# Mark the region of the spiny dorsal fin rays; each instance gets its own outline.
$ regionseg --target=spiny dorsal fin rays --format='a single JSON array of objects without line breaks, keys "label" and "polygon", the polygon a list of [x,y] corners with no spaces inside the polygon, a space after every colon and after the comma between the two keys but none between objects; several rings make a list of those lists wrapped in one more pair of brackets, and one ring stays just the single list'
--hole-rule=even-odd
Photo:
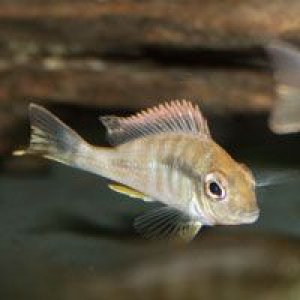
[{"label": "spiny dorsal fin rays", "polygon": [[134,226],[137,232],[147,239],[162,239],[172,241],[184,242],[188,242],[193,239],[198,232],[202,226],[200,222],[192,220],[186,215],[180,211],[176,209],[167,206],[154,209],[139,216],[134,220]]},{"label": "spiny dorsal fin rays", "polygon": [[197,105],[193,105],[192,103],[185,100],[180,101],[176,100],[171,102],[159,105],[153,108],[148,109],[129,117],[105,116],[100,118],[100,119],[106,128],[110,143],[114,145],[122,144],[134,139],[149,135],[169,132],[190,134],[204,138],[210,138],[210,133],[206,121],[202,115]]}]

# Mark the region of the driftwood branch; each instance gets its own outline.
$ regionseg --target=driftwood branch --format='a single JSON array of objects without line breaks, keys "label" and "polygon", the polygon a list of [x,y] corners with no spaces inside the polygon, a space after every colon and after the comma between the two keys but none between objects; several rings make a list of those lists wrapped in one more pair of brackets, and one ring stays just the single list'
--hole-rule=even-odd
[{"label": "driftwood branch", "polygon": [[150,106],[159,102],[174,99],[190,99],[216,111],[260,111],[269,109],[272,102],[272,82],[270,74],[258,71],[236,70],[230,71],[223,69],[198,69],[179,67],[164,67],[152,64],[138,63],[124,63],[106,62],[98,60],[69,60],[53,58],[27,62],[20,64],[12,64],[3,62],[3,67],[0,71],[0,103],[6,103],[13,99],[18,102],[27,103],[31,101],[44,102],[59,101],[103,107],[118,106],[132,108],[137,108]]},{"label": "driftwood branch", "polygon": [[300,40],[300,2],[296,0],[284,1],[280,0],[274,1],[245,0],[239,1],[226,0],[222,1],[205,1],[189,0],[159,1],[155,0],[145,1],[128,0],[122,1],[97,1],[93,0],[83,1],[48,1],[20,0],[18,1],[0,1],[0,29],[1,53],[16,52],[34,54],[38,53],[71,54],[81,53],[92,54],[120,54],[141,55],[145,47],[173,45],[181,47],[227,48],[231,47],[242,48],[260,44],[275,38]]}]

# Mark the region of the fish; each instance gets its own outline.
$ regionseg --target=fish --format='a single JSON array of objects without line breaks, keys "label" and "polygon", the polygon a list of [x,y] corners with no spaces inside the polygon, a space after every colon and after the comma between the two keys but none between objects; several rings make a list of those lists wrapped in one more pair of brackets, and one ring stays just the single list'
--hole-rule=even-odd
[{"label": "fish", "polygon": [[187,100],[174,100],[153,107],[127,117],[121,117],[112,115],[99,117],[106,130],[111,147],[99,147],[90,144],[48,110],[36,104],[29,104],[29,114],[31,129],[30,146],[25,150],[16,150],[13,155],[33,154],[99,175],[112,181],[109,186],[112,190],[138,200],[149,202],[160,202],[160,206],[147,210],[134,218],[133,225],[137,232],[146,238],[170,241],[188,242],[192,240],[203,226],[250,224],[257,220],[260,212],[257,203],[255,189],[255,180],[250,169],[243,164],[236,161],[220,146],[213,140],[207,123],[198,106]]}]

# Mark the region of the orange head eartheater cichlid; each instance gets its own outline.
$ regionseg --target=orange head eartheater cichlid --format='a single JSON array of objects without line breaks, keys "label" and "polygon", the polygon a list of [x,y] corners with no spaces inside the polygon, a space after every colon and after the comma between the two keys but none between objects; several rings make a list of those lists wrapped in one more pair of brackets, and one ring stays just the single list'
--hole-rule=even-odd
[{"label": "orange head eartheater cichlid", "polygon": [[181,240],[188,241],[192,239],[203,225],[225,224],[224,225],[251,223],[256,221],[259,215],[255,192],[255,181],[250,171],[243,165],[237,162],[223,149],[213,141],[206,122],[198,107],[184,100],[170,102],[141,112],[130,117],[105,116],[100,118],[107,129],[109,140],[115,146],[110,148],[93,146],[86,142],[75,132],[46,109],[35,104],[30,104],[31,138],[29,148],[25,151],[16,151],[15,155],[34,154],[100,175],[117,183],[109,185],[111,189],[135,198],[139,198],[145,201],[158,201],[165,204],[161,207],[153,209],[137,217],[134,221],[134,226],[139,233],[148,238],[164,238],[170,240]]}]

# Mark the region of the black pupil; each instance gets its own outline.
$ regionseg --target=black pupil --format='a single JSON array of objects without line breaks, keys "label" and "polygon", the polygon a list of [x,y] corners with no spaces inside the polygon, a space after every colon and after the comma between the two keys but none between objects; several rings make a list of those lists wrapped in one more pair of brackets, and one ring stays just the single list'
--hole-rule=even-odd
[{"label": "black pupil", "polygon": [[209,185],[209,189],[211,193],[219,197],[222,195],[222,191],[219,185],[217,185],[219,184],[215,182],[211,182]]}]

